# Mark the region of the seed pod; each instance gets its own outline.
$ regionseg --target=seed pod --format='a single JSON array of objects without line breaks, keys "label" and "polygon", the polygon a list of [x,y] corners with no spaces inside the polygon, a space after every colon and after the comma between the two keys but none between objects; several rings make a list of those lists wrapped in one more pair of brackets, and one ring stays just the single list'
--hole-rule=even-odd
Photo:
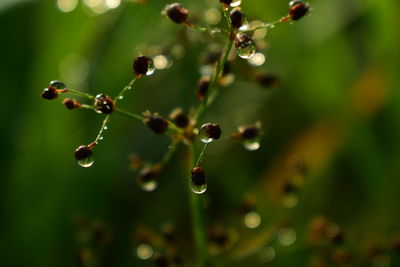
[{"label": "seed pod", "polygon": [[115,108],[114,101],[108,96],[104,94],[98,94],[95,99],[94,106],[97,113],[107,114],[111,114],[114,110]]},{"label": "seed pod", "polygon": [[58,95],[57,89],[56,89],[53,87],[47,87],[49,88],[44,88],[43,92],[41,94],[42,98],[49,100],[55,99],[59,96]]},{"label": "seed pod", "polygon": [[68,98],[65,98],[63,101],[64,106],[68,109],[72,109],[79,108],[81,106],[79,102],[77,100]]},{"label": "seed pod", "polygon": [[203,101],[205,98],[207,94],[209,87],[210,83],[210,79],[208,77],[205,77],[201,78],[197,86],[197,98],[201,101]]},{"label": "seed pod", "polygon": [[220,139],[219,138],[221,134],[221,130],[219,126],[219,125],[212,123],[206,123],[202,125],[200,129],[200,140],[205,143],[209,143],[216,139]]},{"label": "seed pod", "polygon": [[170,19],[176,23],[179,24],[183,23],[187,23],[188,14],[189,14],[188,10],[178,3],[172,3],[174,4],[167,5],[164,10],[164,12],[168,17]]},{"label": "seed pod", "polygon": [[191,172],[191,179],[192,183],[196,186],[201,186],[205,184],[206,182],[206,178],[205,174],[204,169],[199,166],[197,166],[193,168]]},{"label": "seed pod", "polygon": [[260,132],[260,131],[259,127],[255,126],[247,126],[243,127],[240,127],[239,130],[241,137],[241,139],[245,139],[243,140],[256,138],[259,136]]},{"label": "seed pod", "polygon": [[245,14],[242,12],[240,8],[236,8],[232,10],[230,14],[231,23],[233,27],[234,28],[238,29],[239,28],[242,26],[246,18]]},{"label": "seed pod", "polygon": [[148,57],[144,56],[138,56],[134,61],[133,65],[133,69],[136,76],[147,75],[151,75],[154,71],[154,64],[152,59]]},{"label": "seed pod", "polygon": [[302,1],[296,0],[289,2],[289,17],[293,20],[298,20],[305,16],[309,11],[309,4]]},{"label": "seed pod", "polygon": [[167,131],[168,127],[168,123],[165,119],[160,116],[156,115],[152,115],[146,118],[145,117],[145,122],[148,127],[154,132],[157,134],[162,134]]},{"label": "seed pod", "polygon": [[178,108],[171,112],[170,116],[169,116],[176,126],[180,128],[185,128],[189,125],[190,121],[188,116],[184,113],[182,109]]}]

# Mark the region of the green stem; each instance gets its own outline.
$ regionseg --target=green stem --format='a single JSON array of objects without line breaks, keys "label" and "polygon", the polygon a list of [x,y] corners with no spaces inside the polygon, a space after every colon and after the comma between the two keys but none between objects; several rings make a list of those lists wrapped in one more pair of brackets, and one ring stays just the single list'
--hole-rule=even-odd
[{"label": "green stem", "polygon": [[94,142],[97,144],[98,144],[98,143],[102,137],[102,135],[105,129],[107,124],[110,119],[110,114],[106,116],[106,117],[103,121],[102,125],[96,138]]},{"label": "green stem", "polygon": [[273,28],[276,24],[281,23],[281,21],[274,21],[276,22],[267,23],[261,24],[263,25],[256,26],[256,27],[243,30],[239,30],[240,32],[245,33],[255,31],[259,29],[269,28]]},{"label": "green stem", "polygon": [[132,79],[129,84],[125,86],[115,98],[114,100],[114,104],[116,104],[119,99],[121,99],[121,96],[122,98],[124,94],[127,90],[131,90],[131,89],[133,85],[137,79],[136,77]]},{"label": "green stem", "polygon": [[200,151],[200,155],[199,155],[197,160],[195,164],[195,166],[198,166],[201,162],[203,158],[205,151],[207,147],[208,143],[205,143],[201,152]]},{"label": "green stem", "polygon": [[[230,34],[229,39],[229,40],[226,46],[221,60],[212,77],[207,94],[206,94],[205,98],[200,105],[198,109],[197,114],[195,119],[196,123],[201,120],[202,116],[203,116],[206,109],[209,105],[211,103],[209,100],[215,86],[222,72],[227,61],[229,55],[232,48],[233,42],[232,34]],[[233,33],[229,16],[229,10],[224,10],[224,14],[228,24],[230,32]]]},{"label": "green stem", "polygon": [[115,112],[119,113],[126,116],[142,122],[144,118],[144,117],[138,114],[132,113],[127,111],[123,109],[121,109],[117,107],[116,109],[115,107]]},{"label": "green stem", "polygon": [[68,88],[66,92],[70,92],[70,93],[84,97],[85,97],[92,100],[92,99],[96,98],[95,97],[89,94],[82,92],[78,90]]},{"label": "green stem", "polygon": [[174,141],[168,148],[168,149],[167,153],[166,153],[161,161],[161,165],[165,166],[169,161],[171,158],[173,154],[176,149],[177,144]]},{"label": "green stem", "polygon": [[[196,255],[196,263],[194,266],[202,267],[206,265],[207,259],[207,246],[205,226],[203,215],[203,196],[201,195],[195,194],[189,190],[190,204],[192,216],[192,220],[193,236],[195,248]],[[189,145],[189,152],[191,159],[188,164],[190,168],[189,173],[190,173],[193,167],[196,163],[195,159],[196,155],[194,144]]]}]

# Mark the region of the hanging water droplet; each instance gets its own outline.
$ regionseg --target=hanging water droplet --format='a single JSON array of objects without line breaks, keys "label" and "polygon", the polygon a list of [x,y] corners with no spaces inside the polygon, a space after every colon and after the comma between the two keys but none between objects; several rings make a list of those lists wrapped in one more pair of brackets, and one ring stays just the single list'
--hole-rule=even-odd
[{"label": "hanging water droplet", "polygon": [[99,140],[103,140],[104,138],[102,135],[99,139]]},{"label": "hanging water droplet", "polygon": [[104,126],[104,130],[107,130],[109,128],[106,126]]},{"label": "hanging water droplet", "polygon": [[249,139],[243,140],[243,146],[249,151],[255,151],[259,149],[260,147],[260,145],[259,138],[255,138],[253,139]]},{"label": "hanging water droplet", "polygon": [[231,7],[236,7],[240,5],[242,1],[243,0],[233,0],[230,4]]},{"label": "hanging water droplet", "polygon": [[150,59],[148,62],[147,70],[146,75],[149,76],[153,74],[155,70],[155,68],[153,60]]},{"label": "hanging water droplet", "polygon": [[77,161],[80,166],[87,168],[92,166],[94,162],[94,157],[92,153],[91,155],[85,158],[81,159]]},{"label": "hanging water droplet", "polygon": [[207,188],[207,186],[205,174],[204,169],[199,166],[197,166],[193,168],[191,172],[191,179],[190,186],[192,191],[197,194],[201,194],[205,192]]},{"label": "hanging water droplet", "polygon": [[192,180],[190,185],[192,192],[193,192],[197,194],[201,194],[205,192],[207,188],[207,183],[202,184],[200,185],[196,185]]},{"label": "hanging water droplet", "polygon": [[131,90],[132,88],[132,86],[128,86],[127,89],[127,90]]},{"label": "hanging water droplet", "polygon": [[121,100],[125,97],[123,95],[122,95],[117,98]]},{"label": "hanging water droplet", "polygon": [[221,131],[220,127],[216,124],[212,123],[204,123],[200,128],[199,135],[199,139],[204,143],[209,143],[216,139],[219,139],[220,135],[221,135]]},{"label": "hanging water droplet", "polygon": [[256,51],[256,47],[254,42],[252,39],[248,34],[244,33],[237,33],[235,37],[235,46],[237,54],[242,58],[246,59],[250,58],[254,55]]}]

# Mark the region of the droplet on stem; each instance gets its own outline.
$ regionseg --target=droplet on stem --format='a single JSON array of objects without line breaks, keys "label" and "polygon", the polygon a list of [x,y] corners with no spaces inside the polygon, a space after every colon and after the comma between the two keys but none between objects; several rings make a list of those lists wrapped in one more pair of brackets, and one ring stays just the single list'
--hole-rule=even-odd
[{"label": "droplet on stem", "polygon": [[191,185],[190,183],[191,189],[192,191],[197,194],[201,194],[205,192],[207,188],[207,186],[205,174],[204,169],[198,166],[196,166],[196,167],[192,169],[191,174]]},{"label": "droplet on stem", "polygon": [[88,146],[81,145],[75,150],[74,154],[77,161],[80,166],[87,168],[92,166],[94,162],[94,157],[90,147]]},{"label": "droplet on stem", "polygon": [[246,59],[250,58],[254,55],[256,51],[256,47],[254,42],[250,36],[248,34],[244,33],[237,33],[235,37],[235,45],[236,51],[239,56],[240,57]]}]

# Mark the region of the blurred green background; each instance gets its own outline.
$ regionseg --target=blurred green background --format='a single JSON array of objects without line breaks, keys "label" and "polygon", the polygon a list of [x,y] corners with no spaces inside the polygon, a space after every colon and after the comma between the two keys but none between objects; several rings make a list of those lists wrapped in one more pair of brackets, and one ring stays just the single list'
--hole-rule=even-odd
[{"label": "blurred green background", "polygon": [[[233,66],[236,82],[221,90],[220,96],[207,112],[204,121],[219,122],[225,137],[209,147],[204,163],[209,181],[206,196],[208,223],[219,222],[235,229],[238,239],[231,250],[212,258],[216,266],[310,266],[316,262],[307,242],[308,223],[317,215],[323,215],[342,226],[347,235],[345,247],[360,256],[371,241],[385,248],[393,236],[400,233],[398,205],[400,197],[400,33],[397,20],[400,2],[393,0],[311,0],[312,14],[297,23],[287,23],[270,30],[264,39],[266,63],[253,69],[244,59],[237,58]],[[152,261],[141,261],[136,254],[135,229],[143,225],[157,233],[165,222],[173,223],[187,244],[182,257],[190,257],[191,224],[187,186],[186,147],[181,145],[160,179],[158,188],[150,193],[142,191],[135,182],[135,174],[129,168],[128,155],[135,153],[152,162],[160,160],[167,149],[168,137],[156,136],[140,123],[116,114],[111,121],[103,143],[96,148],[94,166],[88,169],[79,167],[73,157],[73,149],[94,139],[102,121],[102,115],[83,110],[66,111],[59,100],[49,101],[40,98],[40,93],[50,80],[63,80],[69,87],[83,89],[93,94],[102,92],[114,96],[132,78],[131,65],[135,56],[143,50],[152,55],[173,50],[177,54],[171,66],[139,81],[120,103],[125,109],[139,113],[148,109],[166,115],[178,105],[187,111],[197,103],[195,93],[202,53],[208,50],[210,39],[174,24],[160,14],[167,2],[159,0],[129,1],[104,0],[52,1],[0,0],[0,77],[3,99],[1,107],[2,143],[0,194],[0,266],[76,266],[76,254],[80,247],[74,222],[83,216],[89,223],[102,222],[110,232],[110,239],[99,260],[99,266],[152,266]],[[245,0],[242,7],[249,20],[275,21],[287,13],[288,1],[276,0]],[[240,125],[254,123],[261,120],[264,132],[259,151],[247,152],[239,143],[226,138]],[[290,171],[300,163],[305,165],[301,187],[296,193],[300,202],[292,208],[282,206],[282,185],[294,176]],[[256,209],[261,217],[261,224],[255,229],[247,229],[235,212],[245,196],[256,199]],[[296,241],[288,248],[274,241],[274,235],[270,235],[258,243],[252,239],[264,236],[270,227],[284,223],[291,225],[296,232]],[[190,17],[201,23],[208,22],[204,15],[219,6],[217,0],[198,1],[184,0],[183,4],[190,10]],[[260,71],[266,71],[279,75],[281,83],[278,89],[265,89],[250,81],[248,76]],[[399,258],[385,252],[381,261],[364,261],[373,266],[400,266]],[[276,251],[275,259],[267,263],[259,258],[259,251],[270,246]]]}]

